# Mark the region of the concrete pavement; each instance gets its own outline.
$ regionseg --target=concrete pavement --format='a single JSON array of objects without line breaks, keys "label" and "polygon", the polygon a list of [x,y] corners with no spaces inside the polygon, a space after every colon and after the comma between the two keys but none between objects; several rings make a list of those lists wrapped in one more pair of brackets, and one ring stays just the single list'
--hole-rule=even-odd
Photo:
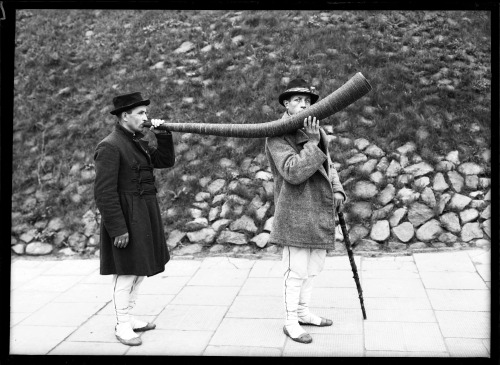
[{"label": "concrete pavement", "polygon": [[355,285],[347,256],[328,256],[324,270],[317,279],[312,301],[313,311],[334,321],[333,327],[306,327],[314,338],[311,344],[298,344],[283,335],[282,277],[279,259],[255,259],[233,258],[223,256],[186,259],[175,257],[167,264],[165,272],[144,280],[134,313],[139,317],[157,324],[157,329],[140,334],[144,344],[137,347],[123,346],[114,336],[115,319],[111,304],[111,276],[100,276],[98,259],[76,260],[50,260],[18,259],[12,262],[10,354],[44,355],[161,355],[274,356],[390,357],[490,357],[490,299],[491,293],[490,250],[472,249],[461,251],[418,253],[408,256],[355,256],[363,291],[367,320],[363,320]]}]

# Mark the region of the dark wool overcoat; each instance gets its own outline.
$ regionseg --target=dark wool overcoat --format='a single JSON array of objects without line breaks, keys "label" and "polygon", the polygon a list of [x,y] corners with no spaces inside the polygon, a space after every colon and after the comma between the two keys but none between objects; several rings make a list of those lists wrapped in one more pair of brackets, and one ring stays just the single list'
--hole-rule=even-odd
[{"label": "dark wool overcoat", "polygon": [[[166,168],[174,166],[175,160],[173,141],[171,133],[156,135],[158,148],[151,148],[146,141],[139,139],[145,136],[139,132],[134,134],[117,124],[112,132],[97,145],[94,156],[96,172],[94,191],[96,204],[101,214],[100,271],[102,275],[112,274],[146,276],[151,276],[164,271],[165,265],[170,259],[157,198],[153,168]],[[114,238],[129,232],[129,243],[124,249],[113,246]]]},{"label": "dark wool overcoat", "polygon": [[333,249],[335,240],[335,221],[334,192],[340,192],[347,199],[329,154],[326,134],[320,127],[320,144],[310,143],[307,135],[301,128],[295,132],[281,136],[267,138],[265,150],[274,177],[274,197],[275,211],[272,231],[270,237],[270,242],[285,246],[291,246],[315,249]]}]

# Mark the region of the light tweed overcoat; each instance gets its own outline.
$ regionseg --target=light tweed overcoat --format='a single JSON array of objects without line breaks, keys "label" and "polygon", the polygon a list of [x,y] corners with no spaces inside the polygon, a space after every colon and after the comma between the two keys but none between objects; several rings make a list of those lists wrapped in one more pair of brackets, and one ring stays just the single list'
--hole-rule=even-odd
[{"label": "light tweed overcoat", "polygon": [[334,192],[340,192],[346,197],[337,172],[333,166],[328,150],[328,142],[325,131],[320,128],[320,144],[308,143],[309,139],[306,133],[300,129],[295,132],[281,136],[267,138],[265,150],[274,178],[274,198],[275,210],[273,226],[269,241],[279,245],[318,249],[333,249],[335,240]]}]

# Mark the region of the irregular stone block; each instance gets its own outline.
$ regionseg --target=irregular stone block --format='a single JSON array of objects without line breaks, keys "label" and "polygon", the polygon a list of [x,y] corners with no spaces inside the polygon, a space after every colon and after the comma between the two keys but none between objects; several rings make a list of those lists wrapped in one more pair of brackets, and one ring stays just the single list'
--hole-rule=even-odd
[{"label": "irregular stone block", "polygon": [[416,177],[418,176],[422,176],[434,171],[434,169],[432,166],[425,162],[421,162],[421,163],[409,166],[405,168],[404,169],[405,173],[410,174],[411,174]]},{"label": "irregular stone block", "polygon": [[372,225],[372,228],[370,234],[370,238],[373,240],[382,242],[389,238],[390,234],[389,222],[386,220],[381,220]]},{"label": "irregular stone block", "polygon": [[458,167],[458,171],[464,175],[479,175],[484,173],[484,168],[475,163],[469,162],[467,162],[462,164]]},{"label": "irregular stone block", "polygon": [[386,205],[391,201],[392,201],[395,195],[396,190],[394,186],[392,184],[388,184],[379,194],[377,199],[382,205]]},{"label": "irregular stone block", "polygon": [[353,244],[362,239],[366,237],[370,232],[366,227],[359,225],[355,225],[357,226],[352,227],[350,231],[349,232],[349,238],[352,244]]},{"label": "irregular stone block", "polygon": [[353,194],[357,197],[363,199],[369,199],[375,196],[378,192],[378,191],[377,187],[373,184],[367,181],[358,181],[355,186],[353,190]]},{"label": "irregular stone block", "polygon": [[370,203],[366,202],[356,202],[351,205],[349,212],[354,215],[362,219],[367,219],[371,217],[372,213],[372,207]]},{"label": "irregular stone block", "polygon": [[417,238],[421,241],[428,242],[433,240],[437,238],[441,233],[442,235],[443,231],[440,225],[439,221],[435,220],[437,219],[433,219],[425,223],[417,230],[416,234]]},{"label": "irregular stone block", "polygon": [[461,237],[462,241],[467,242],[471,241],[472,239],[483,238],[483,232],[480,227],[480,224],[477,222],[469,222],[471,223],[466,223],[463,227],[461,233]]},{"label": "irregular stone block", "polygon": [[204,228],[200,230],[193,232],[188,232],[187,235],[188,238],[191,243],[197,243],[208,244],[212,243],[215,237],[216,233],[214,229],[212,228]]},{"label": "irregular stone block", "polygon": [[440,216],[440,220],[444,228],[451,232],[458,233],[461,231],[461,226],[457,214],[452,212],[450,212],[444,214]]},{"label": "irregular stone block", "polygon": [[222,244],[231,244],[242,245],[247,244],[247,239],[245,235],[246,234],[231,231],[227,230],[223,230],[220,234],[216,241],[217,243]]},{"label": "irregular stone block", "polygon": [[197,218],[192,221],[186,223],[185,226],[186,231],[195,231],[208,227],[208,222],[207,218],[199,217],[201,218]]},{"label": "irregular stone block", "polygon": [[446,190],[450,187],[449,186],[446,182],[444,177],[442,173],[438,172],[434,177],[433,187],[434,191],[441,192]]},{"label": "irregular stone block", "polygon": [[403,208],[398,208],[398,209],[394,211],[389,220],[390,226],[393,227],[398,226],[401,220],[402,220],[406,213],[408,209],[405,207],[401,207]]},{"label": "irregular stone block", "polygon": [[459,194],[462,190],[464,186],[464,179],[458,172],[454,171],[449,171],[447,174],[453,189]]},{"label": "irregular stone block", "polygon": [[431,188],[426,187],[421,194],[421,197],[422,201],[432,208],[436,206],[436,199],[434,193]]},{"label": "irregular stone block", "polygon": [[258,247],[262,248],[266,246],[269,240],[270,234],[266,232],[263,232],[259,234],[251,239],[250,242],[255,243]]},{"label": "irregular stone block", "polygon": [[371,219],[374,221],[385,219],[390,213],[392,210],[394,206],[394,204],[388,204],[388,205],[384,207],[373,212]]},{"label": "irregular stone block", "polygon": [[451,198],[452,197],[448,194],[444,194],[439,197],[438,205],[438,209],[437,214],[442,214],[447,204]]},{"label": "irregular stone block", "polygon": [[468,223],[473,221],[477,219],[479,216],[479,212],[475,209],[467,209],[465,210],[460,212],[460,217],[462,224]]},{"label": "irregular stone block", "polygon": [[408,220],[412,223],[414,227],[418,227],[429,220],[434,216],[434,211],[425,205],[417,202],[414,202],[411,206],[408,212]]},{"label": "irregular stone block", "polygon": [[409,222],[405,222],[400,225],[396,227],[394,227],[392,231],[393,231],[394,235],[402,242],[408,242],[413,238],[414,234],[414,229],[413,225]]},{"label": "irregular stone block", "polygon": [[218,233],[219,232],[223,229],[224,229],[233,221],[229,219],[219,219],[213,223],[211,227]]},{"label": "irregular stone block", "polygon": [[452,244],[456,242],[458,238],[456,236],[449,232],[444,232],[446,233],[442,233],[439,237],[438,240],[446,244]]},{"label": "irregular stone block", "polygon": [[245,215],[230,224],[230,230],[235,231],[243,231],[249,233],[256,233],[258,229],[255,224],[253,220],[253,219],[246,215]]},{"label": "irregular stone block", "polygon": [[447,207],[451,210],[460,211],[464,209],[472,200],[472,199],[466,196],[457,193],[455,194],[454,194],[450,201]]},{"label": "irregular stone block", "polygon": [[33,255],[37,256],[46,255],[50,254],[53,250],[54,247],[50,244],[36,241],[28,244],[25,249],[25,253],[29,255]]}]

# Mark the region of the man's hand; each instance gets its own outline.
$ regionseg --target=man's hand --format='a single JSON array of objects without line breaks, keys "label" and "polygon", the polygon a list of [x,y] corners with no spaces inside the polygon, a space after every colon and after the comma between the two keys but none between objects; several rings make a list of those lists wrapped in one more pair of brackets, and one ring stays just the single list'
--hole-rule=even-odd
[{"label": "man's hand", "polygon": [[124,248],[128,245],[129,241],[129,234],[128,232],[124,234],[116,237],[115,236],[114,243],[115,247],[120,248]]},{"label": "man's hand", "polygon": [[336,210],[341,210],[344,202],[344,195],[338,192],[335,192],[334,195],[334,206]]},{"label": "man's hand", "polygon": [[319,125],[319,120],[318,120],[314,117],[309,116],[309,117],[304,119],[304,130],[308,137],[309,137],[310,141],[314,142],[318,144],[320,140]]},{"label": "man's hand", "polygon": [[151,131],[156,134],[163,134],[168,132],[165,130],[160,130],[154,129],[157,127],[165,123],[165,121],[161,119],[152,119],[151,122],[152,126],[150,128]]}]

